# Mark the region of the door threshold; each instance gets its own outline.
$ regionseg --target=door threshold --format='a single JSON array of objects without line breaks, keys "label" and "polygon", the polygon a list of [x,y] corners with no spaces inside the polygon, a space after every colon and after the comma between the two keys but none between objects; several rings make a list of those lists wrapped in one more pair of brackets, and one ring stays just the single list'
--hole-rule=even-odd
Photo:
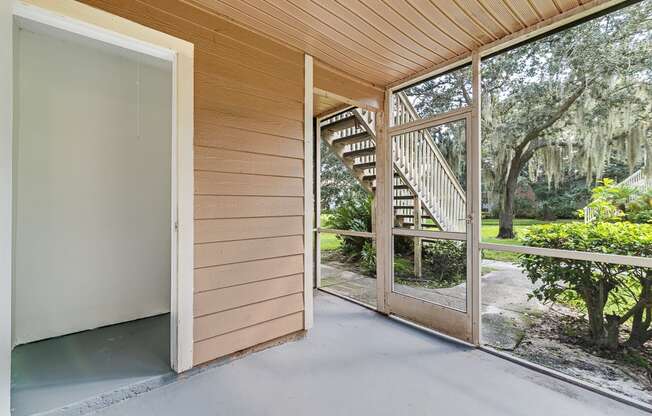
[{"label": "door threshold", "polygon": [[377,308],[371,305],[362,302],[346,295],[337,292],[332,290],[327,287],[320,287],[316,289],[323,292],[328,294],[356,304],[367,309],[383,314]]}]

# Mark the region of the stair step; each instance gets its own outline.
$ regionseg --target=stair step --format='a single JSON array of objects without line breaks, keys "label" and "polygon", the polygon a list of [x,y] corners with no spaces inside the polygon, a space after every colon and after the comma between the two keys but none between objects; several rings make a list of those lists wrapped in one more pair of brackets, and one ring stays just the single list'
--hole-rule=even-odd
[{"label": "stair step", "polygon": [[356,169],[366,169],[373,168],[376,166],[376,162],[374,160],[373,162],[369,162],[352,165]]},{"label": "stair step", "polygon": [[414,198],[414,196],[410,195],[397,195],[399,196],[394,196],[394,199],[397,200],[413,200]]},{"label": "stair step", "polygon": [[[365,180],[375,180],[376,178],[376,174],[370,174],[368,175],[364,175],[362,179]],[[354,165],[354,168],[357,168],[358,165]],[[395,177],[399,177],[396,175],[395,173]]]},{"label": "stair step", "polygon": [[355,127],[357,122],[355,115],[351,114],[351,115],[342,119],[321,126],[321,132],[331,131],[329,132],[335,132],[349,128]]},{"label": "stair step", "polygon": [[[419,226],[423,229],[424,228],[434,228],[439,229],[439,228],[436,224],[432,223],[423,223]],[[413,222],[403,221],[403,225],[406,226],[414,226],[414,224]]]},{"label": "stair step", "polygon": [[[402,185],[403,184],[399,185],[395,185],[392,187],[396,190],[398,189],[403,190],[407,190],[410,188],[406,185]],[[376,188],[374,185],[373,187],[374,191]]]},{"label": "stair step", "polygon": [[333,146],[340,146],[352,144],[362,142],[370,139],[370,135],[365,131],[358,133],[341,138],[334,140],[332,143]]},{"label": "stair step", "polygon": [[[410,213],[404,213],[401,215],[406,215],[413,216],[413,207],[409,206],[399,206],[395,205],[394,208],[394,210],[410,210]],[[421,217],[424,218],[430,218],[430,216],[428,214],[424,213],[422,213]]]},{"label": "stair step", "polygon": [[345,158],[359,157],[364,156],[375,155],[375,147],[368,147],[370,148],[361,149],[343,153],[342,157]]},{"label": "stair step", "polygon": [[[414,216],[410,214],[395,214],[395,217],[398,218],[413,218]],[[427,215],[422,215],[421,219],[431,219],[431,217]]]}]

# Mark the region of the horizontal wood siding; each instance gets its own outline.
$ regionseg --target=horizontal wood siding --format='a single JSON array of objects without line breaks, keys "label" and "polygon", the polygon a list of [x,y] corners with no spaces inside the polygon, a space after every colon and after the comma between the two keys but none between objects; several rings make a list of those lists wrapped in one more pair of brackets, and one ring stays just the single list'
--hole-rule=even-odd
[{"label": "horizontal wood siding", "polygon": [[179,0],[81,0],[88,4],[191,42],[195,44],[195,296],[194,361],[195,365],[301,330],[303,326],[303,89],[303,54],[255,34],[216,15],[199,9]]},{"label": "horizontal wood siding", "polygon": [[303,269],[303,255],[291,255],[291,256],[249,261],[247,262],[208,267],[196,270],[195,275],[195,282],[194,289],[195,293],[228,287],[253,282],[302,273]]},{"label": "horizontal wood siding", "polygon": [[194,349],[194,364],[197,365],[211,360],[218,356],[224,356],[250,347],[264,342],[273,340],[288,334],[299,331],[303,328],[303,312],[298,312],[293,314],[278,318],[263,323],[227,333],[223,335],[195,342]]},{"label": "horizontal wood siding", "polygon": [[194,210],[196,219],[229,218],[256,217],[266,217],[299,215],[303,215],[303,196],[297,197],[236,196],[224,195],[197,195],[195,198]]},{"label": "horizontal wood siding", "polygon": [[217,313],[195,318],[194,329],[194,334],[195,340],[200,341],[225,334],[234,331],[295,313],[303,310],[303,297],[302,293],[296,293],[285,296]]},{"label": "horizontal wood siding", "polygon": [[239,307],[243,305],[248,305],[300,292],[302,291],[302,274],[297,274],[278,278],[220,289],[195,294],[194,313],[196,317],[207,315]]}]

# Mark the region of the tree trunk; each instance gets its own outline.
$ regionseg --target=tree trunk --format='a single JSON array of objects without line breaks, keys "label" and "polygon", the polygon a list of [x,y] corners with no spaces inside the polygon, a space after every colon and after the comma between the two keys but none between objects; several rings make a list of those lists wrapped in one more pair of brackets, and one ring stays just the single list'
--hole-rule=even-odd
[{"label": "tree trunk", "polygon": [[648,277],[641,280],[641,290],[640,299],[644,301],[644,302],[635,312],[632,317],[632,325],[630,335],[626,343],[627,346],[634,348],[641,348],[652,336],[652,331],[648,331],[652,322],[652,271],[647,272]]},{"label": "tree trunk", "polygon": [[629,347],[635,348],[639,348],[643,346],[650,338],[650,333],[648,330],[649,324],[644,321],[643,317],[645,309],[643,308],[634,314],[633,319],[630,335],[627,340],[625,344]]},{"label": "tree trunk", "polygon": [[606,336],[603,341],[602,346],[606,348],[611,351],[614,351],[618,349],[619,343],[620,317],[616,315],[606,315]]},{"label": "tree trunk", "polygon": [[512,160],[500,204],[499,223],[499,230],[497,238],[502,239],[511,239],[515,238],[513,223],[514,215],[514,201],[521,164],[519,154],[512,159]]},{"label": "tree trunk", "polygon": [[505,204],[499,215],[499,229],[498,233],[497,238],[502,239],[511,239],[515,238],[515,234],[513,230],[513,200],[508,202],[510,204]]},{"label": "tree trunk", "polygon": [[589,324],[590,335],[592,344],[598,346],[603,346],[607,337],[607,331],[605,327],[604,317],[603,313],[604,309],[601,303],[593,293],[589,293],[589,289],[584,292],[584,299],[587,309]]}]

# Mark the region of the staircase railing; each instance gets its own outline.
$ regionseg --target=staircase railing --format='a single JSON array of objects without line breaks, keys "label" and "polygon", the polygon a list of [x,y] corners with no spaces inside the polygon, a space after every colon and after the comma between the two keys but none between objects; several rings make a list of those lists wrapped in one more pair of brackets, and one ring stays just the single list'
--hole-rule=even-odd
[{"label": "staircase railing", "polygon": [[[444,157],[439,150],[431,134],[426,130],[395,135],[392,140],[393,152],[393,163],[397,176],[393,180],[395,197],[406,196],[405,193],[412,193],[419,200],[424,210],[442,230],[463,232],[466,228],[466,204],[465,193]],[[375,113],[359,108],[355,108],[330,118],[325,126],[355,114],[357,121],[353,127],[334,131],[325,138],[337,155],[356,176],[368,192],[373,193],[373,184],[364,181],[364,177],[375,177],[376,173],[375,162],[376,154],[356,156],[352,161],[342,156],[347,153],[368,148],[376,148],[376,124]],[[398,105],[395,109],[394,118],[395,125],[412,121],[420,118],[403,93],[398,93]],[[368,139],[340,146],[333,146],[334,140],[351,136],[365,130],[369,135]],[[409,210],[416,216],[414,204],[406,201],[405,205],[399,202],[397,206],[401,211],[396,214],[407,214]],[[366,164],[375,166],[366,168],[361,172],[353,166]],[[404,190],[396,186],[404,183],[409,189]]]},{"label": "staircase railing", "polygon": [[[431,134],[426,130],[421,130],[394,136],[392,142],[394,163],[401,175],[417,193],[419,197],[436,222],[443,230],[462,232],[466,231],[466,203],[465,192],[444,157],[439,150]],[[403,124],[420,118],[403,92],[397,94],[394,110],[394,125]]]},{"label": "staircase railing", "polygon": [[621,186],[625,186],[639,189],[644,192],[650,189],[652,185],[651,181],[647,180],[644,174],[642,169],[640,169],[622,181],[619,185]]},{"label": "staircase railing", "polygon": [[[637,189],[643,192],[647,192],[648,190],[652,189],[652,178],[647,178],[644,174],[642,168],[632,174],[628,177],[615,186],[624,186]],[[584,208],[584,220],[586,224],[595,220],[597,216],[597,210],[588,206]],[[619,211],[614,207],[613,212],[609,212],[609,214],[617,214]]]}]

